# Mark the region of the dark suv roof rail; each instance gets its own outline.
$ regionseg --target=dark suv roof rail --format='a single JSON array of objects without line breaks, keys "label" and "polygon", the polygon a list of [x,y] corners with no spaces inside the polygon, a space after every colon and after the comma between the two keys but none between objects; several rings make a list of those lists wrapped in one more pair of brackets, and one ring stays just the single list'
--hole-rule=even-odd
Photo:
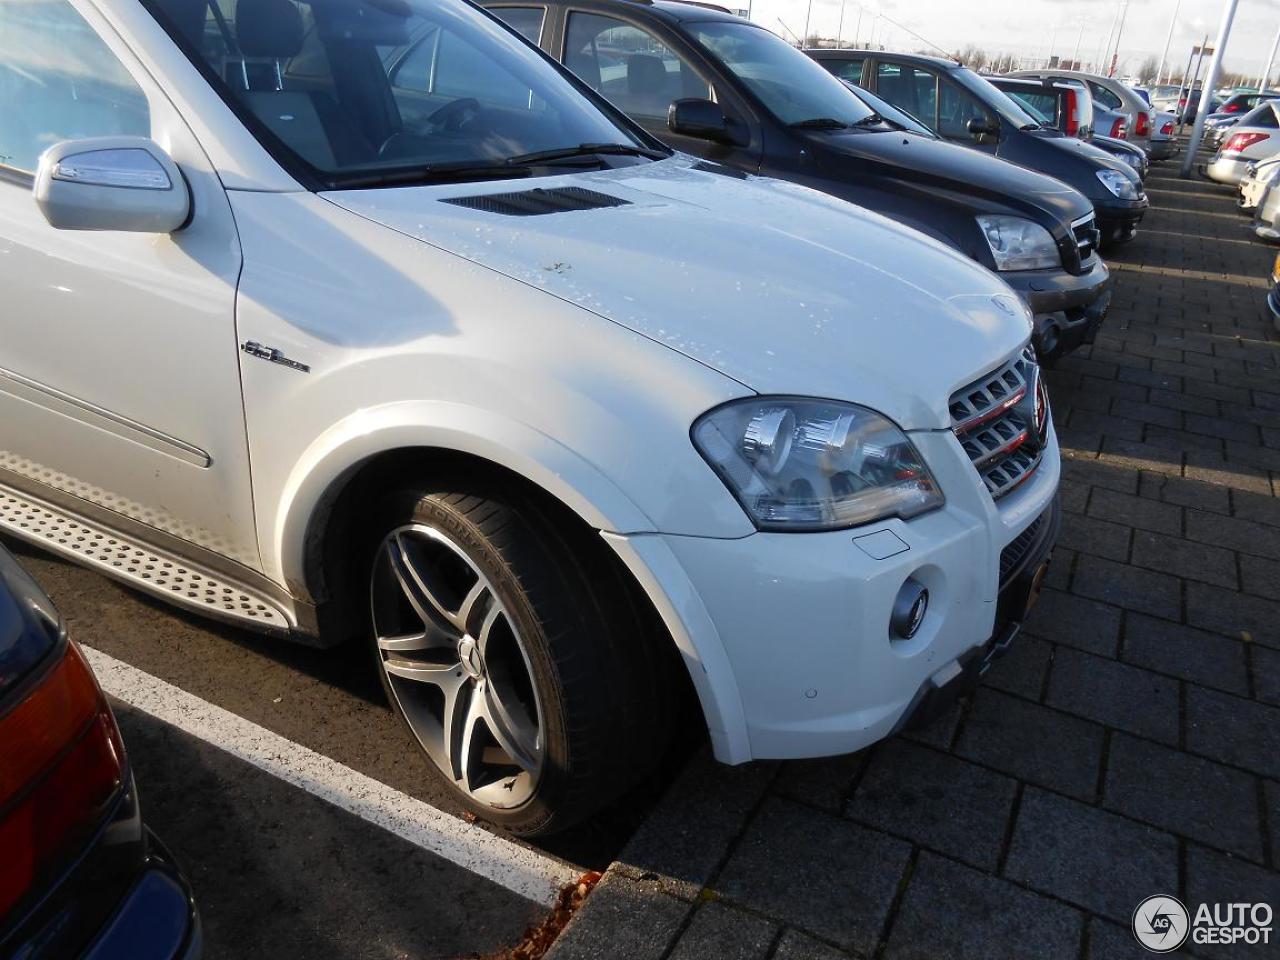
[{"label": "dark suv roof rail", "polygon": [[[735,15],[735,11],[723,6],[701,0],[673,0],[682,5],[699,7],[730,15]],[[653,5],[653,0],[632,0],[630,1],[648,5]]]}]

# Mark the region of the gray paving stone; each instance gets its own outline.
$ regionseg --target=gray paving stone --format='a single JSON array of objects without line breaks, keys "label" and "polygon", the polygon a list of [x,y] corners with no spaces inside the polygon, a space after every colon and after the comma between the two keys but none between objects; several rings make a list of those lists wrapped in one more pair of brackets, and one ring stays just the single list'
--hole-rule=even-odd
[{"label": "gray paving stone", "polygon": [[1045,589],[1025,625],[1027,631],[1039,637],[1106,656],[1114,656],[1117,649],[1121,612],[1118,608],[1057,590]]},{"label": "gray paving stone", "polygon": [[1191,450],[1186,453],[1185,477],[1206,483],[1215,484],[1230,488],[1232,492],[1241,491],[1270,494],[1271,488],[1266,470],[1239,460],[1226,461],[1220,454]]},{"label": "gray paving stone", "polygon": [[546,960],[598,960],[603,957],[626,957],[630,960],[660,960],[676,937],[686,915],[692,908],[689,904],[664,894],[651,885],[637,883],[609,870],[568,924],[546,955]]},{"label": "gray paving stone", "polygon": [[1097,725],[1061,712],[993,691],[982,691],[974,700],[956,747],[957,754],[1027,781],[1088,801],[1095,797],[1103,742],[1103,729]]},{"label": "gray paving stone", "polygon": [[856,754],[808,760],[790,761],[784,764],[773,783],[773,792],[802,802],[817,806],[836,814],[841,812],[852,783],[866,764],[870,751],[862,751]]},{"label": "gray paving stone", "polygon": [[1260,861],[1264,850],[1258,801],[1257,781],[1250,775],[1186,753],[1117,733],[1112,739],[1108,761],[1104,806],[1216,848]]},{"label": "gray paving stone", "polygon": [[1177,890],[1178,856],[1176,839],[1159,830],[1029,786],[1022,799],[1005,873],[1010,878],[1126,924],[1139,900],[1151,892]]},{"label": "gray paving stone", "polygon": [[[1280,903],[1280,873],[1195,845],[1188,845],[1186,872],[1186,902],[1188,909],[1194,912],[1197,904],[1233,903],[1268,902],[1275,911]],[[1196,954],[1215,960],[1257,960],[1261,957],[1275,954],[1277,930],[1274,918],[1270,948],[1240,943],[1230,945],[1204,944],[1190,944]]]},{"label": "gray paving stone", "polygon": [[1249,653],[1251,660],[1255,696],[1261,701],[1274,705],[1280,706],[1280,651],[1254,644],[1250,647]]},{"label": "gray paving stone", "polygon": [[1064,547],[1084,553],[1122,561],[1128,558],[1131,531],[1129,527],[1072,513],[1064,513],[1058,542]]},{"label": "gray paving stone", "polygon": [[1272,781],[1264,781],[1264,797],[1269,836],[1269,842],[1271,861],[1274,866],[1280,859],[1280,783]]},{"label": "gray paving stone", "polygon": [[1040,960],[1077,960],[1085,919],[1079,911],[992,876],[927,852],[922,852],[891,931],[884,957],[888,960],[987,960],[1000,955],[1014,956],[1013,950]]},{"label": "gray paving stone", "polygon": [[1280,708],[1190,685],[1187,690],[1187,747],[1196,753],[1273,778],[1280,778]]},{"label": "gray paving stone", "polygon": [[1280,562],[1247,555],[1239,555],[1240,572],[1243,591],[1272,600],[1280,600]]},{"label": "gray paving stone", "polygon": [[1263,557],[1274,558],[1280,557],[1280,528],[1257,522],[1194,510],[1187,510],[1187,538]]},{"label": "gray paving stone", "polygon": [[1228,637],[1131,612],[1126,620],[1123,659],[1136,665],[1212,687],[1247,696],[1248,690],[1244,643]]},{"label": "gray paving stone", "polygon": [[1152,471],[1180,476],[1182,472],[1182,458],[1166,449],[1142,443],[1110,438],[1105,438],[1099,460],[1104,463],[1139,470]]},{"label": "gray paving stone", "polygon": [[1225,514],[1230,513],[1230,497],[1228,488],[1163,474],[1143,472],[1141,476],[1139,492],[1142,496],[1172,504]]},{"label": "gray paving stone", "polygon": [[1135,565],[1169,574],[1177,577],[1202,581],[1231,589],[1238,589],[1236,555],[1230,550],[1178,537],[1172,537],[1143,530],[1135,530],[1133,542],[1132,561]]},{"label": "gray paving stone", "polygon": [[706,960],[713,957],[717,960],[766,960],[777,929],[775,925],[761,918],[716,902],[709,902],[699,908],[669,956],[669,960]]},{"label": "gray paving stone", "polygon": [[1280,527],[1280,497],[1252,493],[1241,491],[1232,491],[1233,512],[1236,517]]},{"label": "gray paving stone", "polygon": [[669,891],[688,899],[706,885],[722,860],[732,838],[738,834],[775,773],[775,764],[756,763],[730,767],[714,761],[705,749],[695,757],[665,793],[658,805],[629,841],[617,859],[637,872],[652,873],[662,877]]},{"label": "gray paving stone", "polygon": [[1098,722],[1173,745],[1177,745],[1179,733],[1179,695],[1177,681],[1136,667],[1059,647],[1052,667],[1047,700],[1049,704]]},{"label": "gray paving stone", "polygon": [[1081,595],[1168,619],[1181,619],[1181,587],[1178,579],[1162,573],[1142,569],[1091,556],[1081,556],[1077,562],[1072,584],[1073,591]]},{"label": "gray paving stone", "polygon": [[996,868],[1015,791],[1014,781],[960,759],[896,739],[878,749],[846,810],[847,816],[988,869]]},{"label": "gray paving stone", "polygon": [[1006,655],[993,663],[983,680],[984,685],[1019,695],[1030,699],[1039,700],[1050,661],[1052,647],[1048,642],[1025,633],[1017,638]]},{"label": "gray paving stone", "polygon": [[1192,625],[1215,631],[1237,639],[1244,639],[1247,633],[1249,639],[1270,646],[1280,648],[1280,603],[1248,594],[1243,594],[1196,582],[1187,582],[1187,621]]},{"label": "gray paving stone", "polygon": [[1181,535],[1182,509],[1176,505],[1107,490],[1100,490],[1094,492],[1088,511],[1091,516],[1123,525],[1173,535]]},{"label": "gray paving stone", "polygon": [[947,710],[939,717],[924,727],[908,731],[901,735],[906,739],[928,745],[945,752],[949,749],[959,722],[962,711],[961,707],[957,706]]},{"label": "gray paving stone", "polygon": [[774,955],[774,960],[845,960],[849,955],[837,950],[830,946],[795,930],[788,930],[781,939]]},{"label": "gray paving stone", "polygon": [[1093,458],[1063,457],[1063,480],[1075,484],[1100,487],[1115,490],[1122,493],[1132,494],[1136,491],[1138,482],[1138,473],[1136,469],[1113,463],[1107,463]]},{"label": "gray paving stone", "polygon": [[909,857],[910,845],[889,835],[780,799],[768,799],[744,835],[715,886],[724,896],[784,923],[868,955],[874,949]]},{"label": "gray paving stone", "polygon": [[[1130,925],[1121,926],[1093,917],[1089,923],[1089,947],[1086,956],[1087,960],[1151,960],[1156,955],[1149,951],[1139,943],[1133,933]],[[1163,954],[1162,956],[1183,958],[1192,956],[1185,947],[1175,951]],[[1141,900],[1135,900],[1135,908]]]}]

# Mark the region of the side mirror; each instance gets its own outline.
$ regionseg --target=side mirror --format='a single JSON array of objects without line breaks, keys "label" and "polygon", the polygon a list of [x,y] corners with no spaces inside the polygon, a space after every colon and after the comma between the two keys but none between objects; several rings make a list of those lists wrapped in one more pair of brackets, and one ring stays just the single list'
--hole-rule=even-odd
[{"label": "side mirror", "polygon": [[989,136],[998,136],[1000,131],[998,121],[991,120],[986,118],[974,118],[967,121],[966,130],[975,140],[980,141]]},{"label": "side mirror", "polygon": [[191,215],[191,199],[188,187],[174,161],[151,139],[139,137],[102,137],[60,142],[47,149],[41,156],[34,187],[34,199],[49,224],[58,229],[169,233],[185,227]]},{"label": "side mirror", "polygon": [[727,143],[732,142],[727,118],[719,105],[709,100],[693,98],[676,100],[670,105],[668,113],[668,125],[670,130],[675,133],[716,142]]}]

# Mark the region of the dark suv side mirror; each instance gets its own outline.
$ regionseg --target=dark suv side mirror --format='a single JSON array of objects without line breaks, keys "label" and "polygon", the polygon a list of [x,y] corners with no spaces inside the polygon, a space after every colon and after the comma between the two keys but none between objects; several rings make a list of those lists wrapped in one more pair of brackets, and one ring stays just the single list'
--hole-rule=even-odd
[{"label": "dark suv side mirror", "polygon": [[978,142],[982,142],[988,137],[996,137],[1000,134],[999,122],[988,118],[974,118],[967,121],[966,128],[969,134]]},{"label": "dark suv side mirror", "polygon": [[719,104],[705,99],[692,98],[677,100],[671,103],[668,113],[668,126],[673,133],[721,143],[732,143],[728,120]]}]

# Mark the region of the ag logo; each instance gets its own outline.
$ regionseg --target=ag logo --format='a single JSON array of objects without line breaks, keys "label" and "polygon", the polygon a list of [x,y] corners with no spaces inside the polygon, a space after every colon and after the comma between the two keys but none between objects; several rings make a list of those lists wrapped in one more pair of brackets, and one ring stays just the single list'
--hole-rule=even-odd
[{"label": "ag logo", "polygon": [[1155,953],[1168,953],[1177,949],[1186,941],[1189,931],[1189,915],[1184,905],[1174,897],[1163,895],[1156,895],[1143,900],[1135,910],[1132,920],[1133,932],[1139,943],[1148,950]]}]

